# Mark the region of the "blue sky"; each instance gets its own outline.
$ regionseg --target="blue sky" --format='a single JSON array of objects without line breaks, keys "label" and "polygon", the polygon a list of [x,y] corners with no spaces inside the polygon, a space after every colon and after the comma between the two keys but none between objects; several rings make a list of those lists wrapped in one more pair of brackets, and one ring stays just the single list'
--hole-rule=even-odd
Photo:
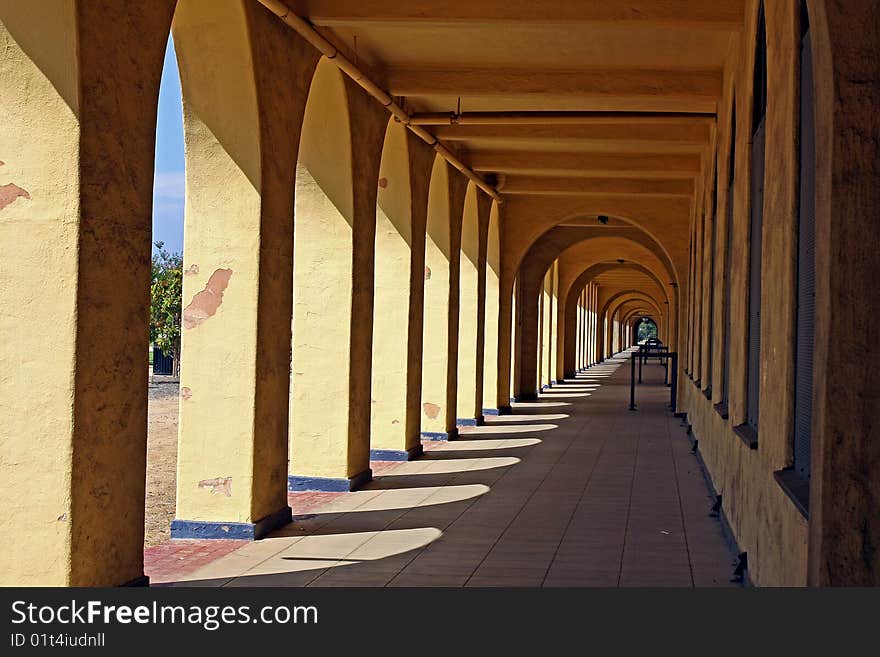
[{"label": "blue sky", "polygon": [[166,50],[164,67],[161,82],[158,107],[153,210],[153,241],[163,241],[170,252],[183,252],[184,182],[184,158],[181,89],[173,43],[170,37]]}]

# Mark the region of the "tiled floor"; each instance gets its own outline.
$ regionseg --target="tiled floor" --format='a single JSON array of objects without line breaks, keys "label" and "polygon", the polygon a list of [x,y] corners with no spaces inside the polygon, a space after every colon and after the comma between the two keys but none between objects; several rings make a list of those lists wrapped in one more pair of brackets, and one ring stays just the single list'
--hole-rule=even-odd
[{"label": "tiled floor", "polygon": [[645,368],[645,383],[637,391],[638,411],[628,411],[629,367],[621,356],[545,392],[537,402],[515,404],[514,415],[489,418],[487,426],[464,429],[460,440],[434,444],[421,460],[383,468],[365,489],[318,501],[308,515],[263,540],[249,543],[177,579],[176,585],[238,586],[728,586],[734,557],[717,520],[708,516],[712,500],[684,429],[666,408],[670,390],[661,384],[663,369],[655,362]]}]

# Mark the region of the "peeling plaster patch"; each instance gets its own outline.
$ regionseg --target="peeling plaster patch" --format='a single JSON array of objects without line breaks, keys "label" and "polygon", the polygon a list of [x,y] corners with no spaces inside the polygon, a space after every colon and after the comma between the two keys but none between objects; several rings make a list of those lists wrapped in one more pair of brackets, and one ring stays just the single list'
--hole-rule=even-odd
[{"label": "peeling plaster patch", "polygon": [[393,419],[391,423],[393,425],[398,424],[400,423],[398,419]]},{"label": "peeling plaster patch", "polygon": [[387,178],[383,177],[381,178],[380,178],[378,182],[378,186],[383,189],[387,188],[388,184],[388,182]]},{"label": "peeling plaster patch", "polygon": [[431,271],[430,267],[426,266],[425,269],[425,280],[430,280],[431,278]]},{"label": "peeling plaster patch", "polygon": [[231,497],[231,477],[218,477],[213,479],[198,481],[198,487],[202,489],[210,489],[212,494],[222,494],[228,497]]},{"label": "peeling plaster patch", "polygon": [[440,406],[432,403],[427,402],[423,404],[423,409],[426,416],[430,419],[435,419],[438,417],[440,410]]},{"label": "peeling plaster patch", "polygon": [[183,311],[183,325],[185,329],[192,329],[214,315],[222,302],[223,294],[233,273],[231,269],[218,269],[211,276],[203,290],[195,295],[190,303]]},{"label": "peeling plaster patch", "polygon": [[[57,519],[57,520],[62,522],[66,522],[68,517],[67,513],[62,513]],[[0,162],[1,165],[3,163],[1,162]]]},{"label": "peeling plaster patch", "polygon": [[30,195],[27,191],[13,183],[8,183],[8,184],[0,186],[0,211],[15,201],[17,198],[22,197],[26,199],[31,199]]},{"label": "peeling plaster patch", "polygon": [[0,162],[0,166],[6,165],[5,164],[5,162],[1,161]]},{"label": "peeling plaster patch", "polygon": [[199,268],[198,264],[193,264],[183,272],[186,275],[194,275],[199,273]]},{"label": "peeling plaster patch", "polygon": [[182,387],[180,390],[180,395],[183,400],[189,400],[192,396],[192,392],[190,388],[188,387]]}]

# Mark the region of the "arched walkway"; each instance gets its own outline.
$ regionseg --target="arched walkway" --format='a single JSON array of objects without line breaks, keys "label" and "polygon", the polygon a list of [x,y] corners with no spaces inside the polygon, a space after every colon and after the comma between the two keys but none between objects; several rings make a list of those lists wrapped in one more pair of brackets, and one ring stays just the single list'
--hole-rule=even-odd
[{"label": "arched walkway", "polygon": [[[625,354],[557,385],[534,402],[514,405],[513,414],[489,419],[484,426],[462,429],[459,441],[427,443],[426,455],[419,461],[400,464],[382,473],[361,491],[334,497],[260,542],[248,544],[168,584],[238,586],[729,586],[734,556],[718,520],[708,515],[713,500],[684,428],[667,410],[668,388],[662,384],[663,368],[654,362],[647,364],[638,394],[639,412],[628,412],[628,361]],[[154,582],[164,579],[156,572]]]}]

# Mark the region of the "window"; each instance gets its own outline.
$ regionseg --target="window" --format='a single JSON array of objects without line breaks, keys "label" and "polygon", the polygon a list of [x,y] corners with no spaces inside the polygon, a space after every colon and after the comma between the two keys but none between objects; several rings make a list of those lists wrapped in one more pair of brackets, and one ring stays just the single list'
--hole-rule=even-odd
[{"label": "window", "polygon": [[733,231],[736,149],[736,105],[734,100],[732,105],[731,116],[731,131],[729,151],[728,186],[727,204],[725,221],[726,225],[724,279],[724,291],[723,295],[724,303],[723,313],[724,341],[722,355],[722,391],[721,400],[716,407],[720,415],[726,419],[728,415],[728,410],[730,379],[730,346],[731,324],[731,288],[733,246]]},{"label": "window", "polygon": [[751,159],[750,230],[748,308],[747,395],[746,420],[743,435],[752,448],[756,448],[759,414],[760,388],[761,275],[765,144],[767,97],[767,57],[764,9],[762,4],[759,9],[753,84],[753,126]]},{"label": "window", "polygon": [[815,133],[813,94],[812,56],[808,16],[805,3],[801,3],[800,91],[799,112],[799,203],[797,233],[797,299],[795,359],[794,422],[792,437],[792,467],[775,474],[777,478],[803,515],[809,516],[809,486],[811,463],[811,436],[815,310]]},{"label": "window", "polygon": [[717,238],[717,221],[718,171],[716,158],[713,189],[710,244],[709,246],[708,297],[707,352],[705,397],[712,399],[713,370],[714,315],[715,299],[716,244]]}]

